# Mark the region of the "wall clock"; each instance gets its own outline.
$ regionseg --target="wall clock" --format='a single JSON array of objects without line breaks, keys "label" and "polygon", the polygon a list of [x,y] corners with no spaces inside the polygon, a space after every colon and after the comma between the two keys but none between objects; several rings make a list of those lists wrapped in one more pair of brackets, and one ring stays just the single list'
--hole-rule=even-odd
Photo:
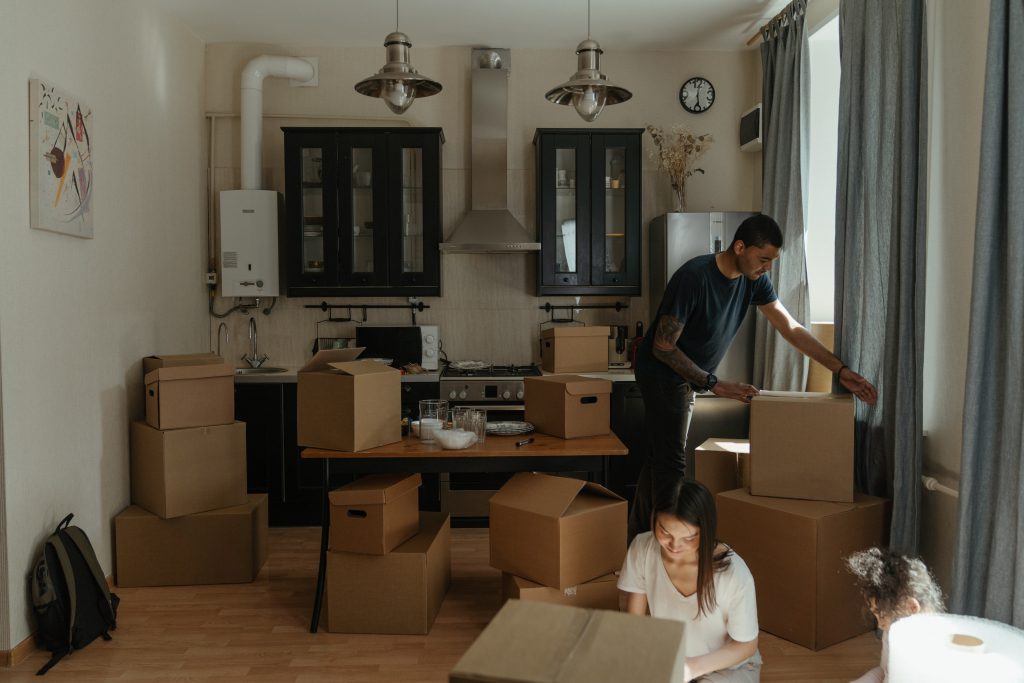
[{"label": "wall clock", "polygon": [[694,77],[687,80],[682,86],[679,92],[679,100],[682,107],[687,111],[693,113],[701,113],[709,109],[715,101],[715,88],[708,79],[701,77]]}]

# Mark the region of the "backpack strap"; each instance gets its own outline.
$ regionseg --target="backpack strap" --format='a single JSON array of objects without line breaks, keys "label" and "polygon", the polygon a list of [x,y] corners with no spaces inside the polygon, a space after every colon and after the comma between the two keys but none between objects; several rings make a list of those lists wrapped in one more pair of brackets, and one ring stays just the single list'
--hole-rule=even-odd
[{"label": "backpack strap", "polygon": [[104,597],[110,621],[115,621],[110,591],[106,579],[98,562],[93,548],[87,536],[79,527],[69,526],[64,530],[75,545],[88,566],[97,585],[100,589]]},{"label": "backpack strap", "polygon": [[46,543],[53,548],[60,564],[65,580],[69,596],[69,604],[70,610],[68,626],[68,648],[71,648],[72,635],[76,617],[77,592],[73,568],[62,539],[56,534],[47,539]]}]

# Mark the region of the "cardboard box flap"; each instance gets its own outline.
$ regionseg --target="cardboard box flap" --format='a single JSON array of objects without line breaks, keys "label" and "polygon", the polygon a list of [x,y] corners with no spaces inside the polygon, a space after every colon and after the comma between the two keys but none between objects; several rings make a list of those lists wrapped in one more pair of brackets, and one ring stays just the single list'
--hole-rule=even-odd
[{"label": "cardboard box flap", "polygon": [[344,362],[333,362],[329,363],[329,368],[338,372],[352,376],[356,376],[389,373],[401,373],[396,369],[377,361],[369,360],[355,360]]},{"label": "cardboard box flap", "polygon": [[143,358],[143,364],[144,374],[160,367],[165,367],[189,365],[199,365],[220,364],[224,364],[224,359],[220,356],[212,352],[199,352],[201,353],[181,354],[157,354]]},{"label": "cardboard box flap", "polygon": [[329,492],[328,496],[331,504],[340,506],[382,504],[389,502],[409,491],[418,488],[421,484],[421,475],[417,473],[412,475],[400,474],[372,475],[363,477],[351,483]]},{"label": "cardboard box flap", "polygon": [[343,362],[355,360],[364,350],[364,347],[352,347],[354,348],[321,350],[317,352],[309,362],[297,371],[299,373],[314,372],[318,372],[330,370],[330,363],[335,362]]},{"label": "cardboard box flap", "polygon": [[151,371],[144,376],[144,383],[147,385],[157,382],[198,379],[210,377],[234,376],[234,368],[226,363],[219,364],[187,365],[161,367]]},{"label": "cardboard box flap", "polygon": [[542,330],[541,337],[547,339],[555,337],[608,337],[609,333],[609,326],[584,326],[576,325],[574,326],[553,327]]},{"label": "cardboard box flap", "polygon": [[[632,681],[680,681],[684,663],[684,623],[679,621],[632,615],[610,610],[595,610],[574,649],[562,664],[556,679],[557,683],[578,683]],[[645,653],[658,653],[651,656],[636,657],[633,648],[642,643]]]},{"label": "cardboard box flap", "polygon": [[491,503],[517,509],[524,509],[549,517],[557,518],[561,516],[588,482],[572,478],[532,473],[518,473],[511,478],[500,490],[491,497]]},{"label": "cardboard box flap", "polygon": [[738,454],[750,454],[750,445],[749,440],[741,439],[715,438],[709,438],[697,448],[700,450],[711,451],[723,451]]},{"label": "cardboard box flap", "polygon": [[839,400],[843,401],[852,399],[852,394],[839,394],[824,392],[803,392],[781,391],[761,391],[753,400],[771,399],[778,400]]},{"label": "cardboard box flap", "polygon": [[575,396],[583,396],[599,394],[610,394],[612,390],[612,382],[608,380],[584,378],[580,378],[580,380],[566,383],[565,389],[568,394]]},{"label": "cardboard box flap", "polygon": [[436,543],[440,530],[448,524],[449,516],[445,513],[425,512],[420,515],[419,532],[411,538],[394,548],[391,553],[425,554]]},{"label": "cardboard box flap", "polygon": [[720,493],[718,497],[732,498],[743,501],[750,502],[756,501],[759,506],[776,510],[783,513],[810,519],[820,519],[834,515],[842,514],[859,507],[875,504],[879,499],[859,493],[855,494],[855,502],[851,503],[757,496],[753,496],[745,489],[736,490]]},{"label": "cardboard box flap", "polygon": [[604,497],[614,500],[621,501],[625,499],[607,488],[595,482],[583,482],[585,491],[593,495]]}]

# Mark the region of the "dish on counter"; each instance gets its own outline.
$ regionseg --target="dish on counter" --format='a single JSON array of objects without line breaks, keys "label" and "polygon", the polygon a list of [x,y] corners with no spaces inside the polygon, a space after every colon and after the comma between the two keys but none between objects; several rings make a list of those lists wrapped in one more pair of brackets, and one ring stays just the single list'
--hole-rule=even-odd
[{"label": "dish on counter", "polygon": [[486,426],[486,433],[490,435],[507,436],[515,436],[529,433],[535,431],[535,426],[528,422],[514,421],[501,421],[497,422],[488,422]]},{"label": "dish on counter", "polygon": [[449,367],[456,370],[478,370],[490,367],[490,364],[486,362],[477,360],[465,360],[461,361],[454,361],[449,364]]},{"label": "dish on counter", "polygon": [[441,445],[443,449],[455,450],[459,450],[468,448],[477,442],[477,435],[470,431],[459,429],[438,429],[433,432],[435,440]]}]

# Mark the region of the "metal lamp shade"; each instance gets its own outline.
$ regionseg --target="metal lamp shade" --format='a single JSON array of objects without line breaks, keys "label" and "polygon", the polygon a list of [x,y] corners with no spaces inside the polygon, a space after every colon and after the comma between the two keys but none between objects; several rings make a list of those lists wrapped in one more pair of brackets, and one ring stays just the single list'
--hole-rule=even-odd
[{"label": "metal lamp shade", "polygon": [[554,103],[574,106],[581,118],[589,122],[594,121],[606,105],[617,104],[628,100],[633,96],[630,91],[609,83],[606,76],[600,71],[600,56],[603,52],[596,41],[588,39],[579,44],[576,51],[578,58],[578,70],[569,81],[560,85],[546,93],[545,98]]},{"label": "metal lamp shade", "polygon": [[417,97],[426,97],[436,94],[442,90],[442,84],[415,71],[409,63],[409,52],[412,44],[404,33],[394,32],[387,36],[384,43],[387,53],[387,62],[376,74],[361,81],[355,85],[355,90],[360,94],[383,99],[391,111],[397,114],[403,114]]}]

